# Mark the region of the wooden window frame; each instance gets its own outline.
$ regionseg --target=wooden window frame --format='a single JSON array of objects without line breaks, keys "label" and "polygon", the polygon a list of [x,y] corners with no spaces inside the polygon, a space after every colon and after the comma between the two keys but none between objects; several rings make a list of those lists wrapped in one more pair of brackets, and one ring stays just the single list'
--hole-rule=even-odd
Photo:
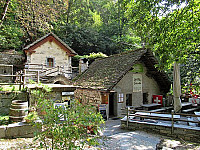
[{"label": "wooden window frame", "polygon": [[[46,59],[46,63],[48,68],[52,68],[55,67],[55,59],[52,57],[47,57]],[[50,61],[48,60],[52,60],[52,64],[50,66]]]}]

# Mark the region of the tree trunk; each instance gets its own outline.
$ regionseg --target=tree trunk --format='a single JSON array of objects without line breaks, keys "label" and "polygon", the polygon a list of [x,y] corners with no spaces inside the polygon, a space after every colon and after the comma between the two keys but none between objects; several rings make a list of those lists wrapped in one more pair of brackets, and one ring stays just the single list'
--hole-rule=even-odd
[{"label": "tree trunk", "polygon": [[6,14],[9,4],[10,0],[6,0],[6,2],[4,6],[3,11],[1,15],[0,22],[1,20],[0,25],[0,27],[3,23],[4,18],[5,19]]}]

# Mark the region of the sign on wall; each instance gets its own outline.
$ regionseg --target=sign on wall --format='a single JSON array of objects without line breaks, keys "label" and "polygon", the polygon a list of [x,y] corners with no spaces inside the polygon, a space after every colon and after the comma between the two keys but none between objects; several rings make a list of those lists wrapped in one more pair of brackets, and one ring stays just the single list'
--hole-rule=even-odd
[{"label": "sign on wall", "polygon": [[133,92],[142,92],[142,75],[140,74],[133,74]]},{"label": "sign on wall", "polygon": [[155,103],[163,105],[163,96],[161,95],[153,95],[153,103]]}]

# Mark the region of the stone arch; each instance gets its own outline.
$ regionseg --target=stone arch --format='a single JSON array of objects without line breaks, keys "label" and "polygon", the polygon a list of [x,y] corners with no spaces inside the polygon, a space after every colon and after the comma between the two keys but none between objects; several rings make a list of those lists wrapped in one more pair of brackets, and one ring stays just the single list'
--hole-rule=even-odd
[{"label": "stone arch", "polygon": [[49,80],[49,83],[58,84],[71,85],[72,83],[70,80],[63,75],[58,75],[54,77]]}]

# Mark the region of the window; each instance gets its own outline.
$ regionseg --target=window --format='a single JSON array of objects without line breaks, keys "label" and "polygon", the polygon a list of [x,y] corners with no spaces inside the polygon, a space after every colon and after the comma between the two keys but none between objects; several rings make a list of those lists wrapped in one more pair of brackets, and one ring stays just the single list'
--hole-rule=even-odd
[{"label": "window", "polygon": [[123,103],[123,93],[120,93],[118,96],[118,103]]},{"label": "window", "polygon": [[54,67],[54,59],[52,58],[47,58],[47,67]]}]

